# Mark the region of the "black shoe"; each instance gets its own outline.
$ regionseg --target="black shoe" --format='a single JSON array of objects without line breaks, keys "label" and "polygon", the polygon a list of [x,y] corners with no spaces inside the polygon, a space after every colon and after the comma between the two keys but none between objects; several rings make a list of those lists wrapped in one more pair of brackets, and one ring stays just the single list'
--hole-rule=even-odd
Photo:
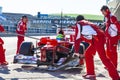
[{"label": "black shoe", "polygon": [[17,63],[17,60],[15,55],[14,58],[13,63]]}]

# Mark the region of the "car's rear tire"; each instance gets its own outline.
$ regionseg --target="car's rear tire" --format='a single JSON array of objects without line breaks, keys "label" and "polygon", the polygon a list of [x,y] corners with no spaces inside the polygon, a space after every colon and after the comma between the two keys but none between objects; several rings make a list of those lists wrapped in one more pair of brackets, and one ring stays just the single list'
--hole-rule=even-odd
[{"label": "car's rear tire", "polygon": [[23,42],[21,45],[19,52],[19,54],[20,54],[28,56],[33,56],[34,54],[34,50],[33,52],[34,46],[32,42]]}]

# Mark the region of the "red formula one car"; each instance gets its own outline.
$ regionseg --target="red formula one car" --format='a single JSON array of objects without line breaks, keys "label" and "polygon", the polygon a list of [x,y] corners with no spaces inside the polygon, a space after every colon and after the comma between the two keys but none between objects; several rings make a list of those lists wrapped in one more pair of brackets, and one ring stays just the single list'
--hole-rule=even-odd
[{"label": "red formula one car", "polygon": [[[68,67],[77,67],[75,66],[79,65],[79,60],[81,59],[77,58],[73,58],[74,48],[73,42],[65,41],[58,41],[55,39],[51,39],[47,37],[43,37],[45,38],[41,38],[39,42],[37,43],[38,47],[35,48],[32,42],[23,42],[20,48],[19,54],[14,57],[14,63],[29,64],[36,64],[39,68],[39,66],[44,65],[48,66],[47,70],[53,71]],[[82,42],[80,46],[80,53],[83,54],[85,50],[89,45],[88,43]]]}]

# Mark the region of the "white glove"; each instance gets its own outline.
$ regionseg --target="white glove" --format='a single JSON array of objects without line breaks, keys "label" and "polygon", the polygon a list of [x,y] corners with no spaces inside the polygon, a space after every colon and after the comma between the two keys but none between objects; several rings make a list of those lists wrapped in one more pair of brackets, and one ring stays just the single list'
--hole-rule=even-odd
[{"label": "white glove", "polygon": [[73,55],[74,59],[76,57],[80,57],[80,54],[78,53],[74,53]]},{"label": "white glove", "polygon": [[84,54],[74,53],[73,55],[74,59],[76,57],[80,57],[78,58],[82,59],[84,58]]}]

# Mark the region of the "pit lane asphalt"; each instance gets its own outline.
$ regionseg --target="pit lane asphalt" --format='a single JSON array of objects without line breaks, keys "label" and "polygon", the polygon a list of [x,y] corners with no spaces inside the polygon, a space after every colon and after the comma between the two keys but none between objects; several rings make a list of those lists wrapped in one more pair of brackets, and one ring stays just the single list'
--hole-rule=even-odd
[{"label": "pit lane asphalt", "polygon": [[[15,54],[16,50],[16,48],[17,38],[15,37],[2,37],[2,38],[4,41],[5,42],[4,47],[6,50],[6,58],[9,63],[8,68],[0,68],[0,80],[86,80],[81,77],[85,72],[85,71],[84,67],[83,70],[77,69],[64,70],[60,70],[55,72],[46,71],[46,66],[42,66],[36,69],[36,65],[29,65],[33,67],[31,67],[24,69],[20,67],[25,64],[13,64],[12,61],[13,63],[13,58]],[[95,59],[95,67],[97,68],[95,68],[97,76],[97,80],[110,80],[110,76],[109,78],[107,71],[103,68],[105,67],[101,64],[101,62],[96,54]],[[35,44],[36,44],[36,40],[28,38],[25,38],[25,41],[32,42]],[[120,55],[119,58],[119,62],[118,71],[120,74]],[[37,38],[43,37],[41,36],[37,36]],[[54,37],[56,36],[51,36]]]}]

